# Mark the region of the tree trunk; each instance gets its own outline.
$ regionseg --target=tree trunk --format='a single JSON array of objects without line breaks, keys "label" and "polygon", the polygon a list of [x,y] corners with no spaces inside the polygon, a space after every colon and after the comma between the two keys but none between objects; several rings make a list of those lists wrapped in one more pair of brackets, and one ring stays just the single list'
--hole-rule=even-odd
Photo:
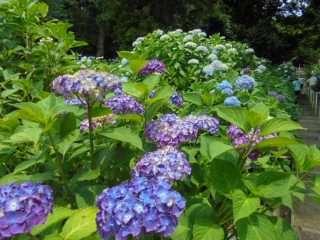
[{"label": "tree trunk", "polygon": [[104,52],[105,48],[104,50],[105,38],[105,32],[103,24],[99,24],[98,41],[97,45],[97,49],[96,56],[98,57],[102,57],[104,56]]}]

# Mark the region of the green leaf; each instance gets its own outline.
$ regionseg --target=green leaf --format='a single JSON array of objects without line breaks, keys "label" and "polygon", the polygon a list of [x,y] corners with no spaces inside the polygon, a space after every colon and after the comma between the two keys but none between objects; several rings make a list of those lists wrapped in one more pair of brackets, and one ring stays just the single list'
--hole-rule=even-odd
[{"label": "green leaf", "polygon": [[75,189],[75,193],[77,205],[79,208],[92,206],[95,205],[96,200],[97,196],[101,194],[101,192],[105,189],[105,185],[87,185],[79,184],[79,186]]},{"label": "green leaf", "polygon": [[200,151],[203,156],[205,156],[210,160],[212,160],[218,156],[228,151],[233,149],[234,148],[230,145],[223,143],[220,138],[209,137],[207,136],[202,136],[200,140]]},{"label": "green leaf", "polygon": [[311,186],[312,190],[319,194],[320,194],[320,174],[316,174],[318,175],[313,176],[311,180]]},{"label": "green leaf", "polygon": [[183,215],[179,218],[179,222],[177,227],[173,233],[171,234],[170,238],[173,240],[192,240],[192,225],[190,228],[189,223],[189,221],[187,216],[186,215]]},{"label": "green leaf", "polygon": [[183,94],[183,99],[187,102],[189,102],[194,104],[198,106],[201,106],[203,103],[201,95],[197,93],[195,93],[189,92],[191,93],[187,93]]},{"label": "green leaf", "polygon": [[273,225],[269,219],[266,216],[257,214],[253,214],[246,218],[240,219],[237,223],[237,232],[240,239],[241,240],[279,240],[276,235],[276,232]]},{"label": "green leaf", "polygon": [[90,235],[96,231],[96,222],[95,220],[98,209],[91,207],[87,208],[86,208],[78,210],[74,215],[67,220],[60,235],[66,240],[79,240]]},{"label": "green leaf", "polygon": [[320,167],[320,152],[316,145],[313,145],[309,147],[304,144],[294,144],[292,145],[287,146],[287,147],[290,151],[295,161],[297,168],[300,173],[303,172],[307,172],[311,170],[316,167]]},{"label": "green leaf", "polygon": [[42,163],[46,160],[44,159],[35,160],[37,159],[30,159],[32,160],[27,160],[22,162],[16,166],[13,173],[16,174],[33,166],[37,164]]},{"label": "green leaf", "polygon": [[218,116],[223,119],[231,123],[236,125],[242,129],[246,131],[247,131],[250,129],[250,125],[245,114],[245,112],[243,108],[237,107],[221,107],[221,106],[216,108]]},{"label": "green leaf", "polygon": [[264,119],[267,119],[268,118],[270,114],[270,110],[269,109],[264,103],[260,102],[250,109],[250,112],[253,112],[258,113],[262,115]]},{"label": "green leaf", "polygon": [[282,218],[278,217],[271,217],[270,219],[273,224],[276,232],[277,238],[275,239],[288,240],[298,240],[298,238],[296,234],[289,224],[285,222]]},{"label": "green leaf", "polygon": [[245,115],[247,119],[247,121],[251,124],[249,125],[253,128],[256,128],[263,124],[265,122],[266,118],[263,114],[257,112],[251,111],[245,111]]},{"label": "green leaf", "polygon": [[257,144],[253,147],[253,149],[257,149],[272,148],[286,147],[289,145],[291,145],[297,143],[296,141],[290,138],[286,137],[281,137],[275,137],[266,139]]},{"label": "green leaf", "polygon": [[80,131],[77,129],[67,134],[69,135],[64,136],[64,138],[60,140],[59,144],[57,144],[59,152],[65,155],[71,147],[72,145],[77,139],[80,134]]},{"label": "green leaf", "polygon": [[36,235],[42,232],[48,228],[65,219],[69,217],[75,213],[76,211],[77,210],[72,210],[68,208],[64,207],[56,206],[58,207],[54,207],[53,210],[52,214],[49,214],[45,224],[35,226],[32,231],[32,235]]},{"label": "green leaf", "polygon": [[231,194],[234,190],[240,187],[241,187],[241,174],[239,170],[236,166],[229,162],[221,160],[216,160],[211,163],[210,168],[209,181],[209,185],[215,190],[225,195]]},{"label": "green leaf", "polygon": [[282,197],[288,195],[291,187],[296,184],[297,180],[295,176],[288,173],[272,171],[268,171],[260,173],[254,174],[249,175],[244,181],[245,185],[249,188],[250,191],[256,195],[267,198],[273,198]]},{"label": "green leaf", "polygon": [[143,150],[142,142],[140,136],[136,133],[131,130],[131,129],[125,127],[121,127],[119,128],[115,128],[106,132],[100,134],[102,135],[112,139],[118,140],[123,142],[127,142],[136,147],[139,149]]},{"label": "green leaf", "polygon": [[13,173],[3,176],[5,177],[0,178],[0,185],[4,185],[12,182],[21,183],[26,181],[30,181],[34,183],[39,182],[44,182],[52,179],[52,174],[48,172],[44,172],[46,173],[39,173],[30,175],[20,174],[13,174]]},{"label": "green leaf", "polygon": [[98,169],[90,170],[92,169],[81,169],[83,170],[78,170],[71,180],[69,181],[73,182],[77,182],[81,181],[92,180],[98,178],[100,175],[100,170]]},{"label": "green leaf", "polygon": [[134,59],[130,61],[130,67],[134,74],[137,75],[138,75],[140,70],[149,63],[145,60],[141,59]]},{"label": "green leaf", "polygon": [[146,78],[143,82],[147,87],[148,85],[148,88],[149,92],[156,88],[159,85],[161,74],[152,74],[146,77]]},{"label": "green leaf", "polygon": [[125,82],[127,83],[123,83],[123,92],[135,97],[139,99],[143,97],[142,96],[146,94],[148,90],[148,86],[146,84],[133,82]]},{"label": "green leaf", "polygon": [[121,51],[117,52],[119,57],[121,58],[125,58],[129,60],[129,61],[132,60],[140,58],[139,54],[133,52],[127,51]]},{"label": "green leaf", "polygon": [[239,219],[244,218],[249,216],[257,210],[260,206],[260,198],[258,197],[249,197],[240,190],[235,190],[233,194],[232,195],[232,200],[233,212],[234,222],[237,222]]},{"label": "green leaf", "polygon": [[161,99],[154,102],[147,108],[146,113],[146,121],[148,121],[152,120],[155,115],[157,114],[158,110],[168,102],[167,99]]},{"label": "green leaf", "polygon": [[289,119],[283,118],[273,118],[264,125],[261,129],[259,136],[264,136],[273,133],[277,133],[286,131],[299,130],[306,129],[299,124]]},{"label": "green leaf", "polygon": [[4,141],[5,142],[15,144],[33,142],[31,143],[37,144],[40,138],[42,131],[42,129],[38,127],[30,127],[24,126],[21,126],[17,127],[16,131],[9,139]]},{"label": "green leaf", "polygon": [[224,232],[223,228],[218,225],[214,224],[214,223],[212,219],[201,219],[201,218],[196,220],[194,225],[193,228],[193,239],[196,240],[223,240],[224,238]]}]

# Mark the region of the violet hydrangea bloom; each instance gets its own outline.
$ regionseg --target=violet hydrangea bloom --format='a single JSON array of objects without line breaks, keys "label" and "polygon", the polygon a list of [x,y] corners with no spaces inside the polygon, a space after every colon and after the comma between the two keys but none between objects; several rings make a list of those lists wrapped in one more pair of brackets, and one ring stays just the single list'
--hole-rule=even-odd
[{"label": "violet hydrangea bloom", "polygon": [[245,68],[243,68],[243,73],[246,74],[251,72],[252,71],[251,68],[247,67]]},{"label": "violet hydrangea bloom", "polygon": [[105,106],[111,109],[116,114],[143,114],[145,110],[142,104],[139,102],[133,97],[129,95],[125,94],[119,94],[121,95],[116,95],[116,96],[110,99],[106,102]]},{"label": "violet hydrangea bloom", "polygon": [[[117,121],[112,118],[113,116],[113,114],[108,114],[103,116],[92,118],[92,124],[94,129],[100,127],[101,127],[106,123],[115,124],[116,122]],[[87,118],[80,123],[80,130],[83,131],[88,130],[89,128],[89,121]]]},{"label": "violet hydrangea bloom", "polygon": [[142,178],[135,178],[128,182],[126,182],[114,187],[105,189],[101,195],[97,199],[97,206],[100,210],[96,217],[98,231],[103,240],[107,240],[113,236],[118,240],[126,240],[131,237],[139,238],[143,235],[153,234],[155,233],[167,237],[171,235],[175,229],[178,223],[178,218],[184,210],[186,202],[184,198],[177,192],[171,189],[172,184],[162,179],[140,177]]},{"label": "violet hydrangea bloom", "polygon": [[122,89],[122,83],[120,79],[116,76],[110,73],[104,72],[96,72],[92,70],[87,69],[76,72],[74,75],[64,75],[57,78],[53,81],[52,85],[52,89],[55,94],[59,95],[63,95],[66,99],[71,101],[77,98],[88,98],[93,101],[99,100],[97,101],[103,102],[106,93],[111,92],[120,93]]},{"label": "violet hydrangea bloom", "polygon": [[0,187],[0,239],[9,238],[15,235],[30,232],[35,225],[42,224],[46,221],[48,214],[52,212],[53,202],[52,190],[49,186],[40,184],[41,183],[33,184],[29,182],[26,182],[21,184],[17,184],[13,183],[6,185]]},{"label": "violet hydrangea bloom", "polygon": [[175,106],[181,107],[184,102],[184,100],[180,94],[179,93],[175,93],[170,97],[170,101],[171,103],[177,105]]},{"label": "violet hydrangea bloom", "polygon": [[195,126],[199,128],[199,129],[203,129],[208,131],[212,134],[216,134],[219,129],[219,120],[216,118],[205,115],[196,116],[194,115],[190,115],[186,117],[185,120],[189,121],[195,124]]},{"label": "violet hydrangea bloom", "polygon": [[277,95],[278,100],[283,101],[287,98],[283,95]]},{"label": "violet hydrangea bloom", "polygon": [[248,75],[244,75],[240,77],[236,82],[236,86],[237,88],[242,90],[243,89],[249,90],[253,89],[253,88],[255,84],[255,79],[251,77]]},{"label": "violet hydrangea bloom", "polygon": [[188,161],[186,156],[183,152],[176,149],[170,146],[167,146],[156,151],[147,153],[139,160],[132,172],[133,177],[156,177],[163,178],[169,180],[178,180],[182,178],[182,176],[191,174],[191,168]]},{"label": "violet hydrangea bloom", "polygon": [[145,132],[148,140],[151,141],[156,141],[159,147],[168,146],[178,147],[181,143],[186,142],[192,141],[196,139],[198,135],[198,127],[194,123],[182,119],[178,116],[173,114],[167,114],[156,120],[154,120],[147,123]]},{"label": "violet hydrangea bloom", "polygon": [[233,94],[233,90],[229,88],[226,88],[222,90],[221,93],[225,95],[232,96]]},{"label": "violet hydrangea bloom", "polygon": [[[255,132],[252,129],[249,133],[245,133],[235,125],[231,125],[228,130],[228,137],[233,140],[232,141],[232,145],[236,147],[239,146],[246,144],[249,144],[251,140],[251,147],[255,146],[256,145],[262,141],[266,139],[272,138],[277,136],[277,134],[273,133],[265,136],[259,137],[260,129],[259,127]],[[252,150],[249,156],[250,160],[255,160],[261,156],[260,152],[256,150]]]},{"label": "violet hydrangea bloom", "polygon": [[268,91],[268,96],[277,96],[278,94],[278,93],[274,91],[270,91],[269,93]]},{"label": "violet hydrangea bloom", "polygon": [[158,60],[148,60],[148,64],[141,69],[139,73],[144,76],[145,75],[151,74],[154,73],[161,73],[165,72],[166,68],[165,64],[162,61]]}]

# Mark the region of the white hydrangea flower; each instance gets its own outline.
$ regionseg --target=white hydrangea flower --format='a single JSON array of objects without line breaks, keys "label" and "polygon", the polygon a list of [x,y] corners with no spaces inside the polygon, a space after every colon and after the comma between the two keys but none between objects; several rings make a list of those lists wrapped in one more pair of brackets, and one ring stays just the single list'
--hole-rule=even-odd
[{"label": "white hydrangea flower", "polygon": [[198,52],[208,53],[209,51],[207,47],[200,45],[202,46],[199,46],[194,50]]},{"label": "white hydrangea flower", "polygon": [[184,32],[180,29],[176,29],[175,31],[168,32],[169,35],[179,36]]},{"label": "white hydrangea flower", "polygon": [[195,65],[199,64],[199,60],[197,59],[190,59],[188,62],[188,64],[192,65],[190,64],[195,64]]},{"label": "white hydrangea flower", "polygon": [[215,46],[214,49],[215,50],[219,52],[220,51],[221,51],[225,50],[225,46],[221,44],[219,44]]},{"label": "white hydrangea flower", "polygon": [[185,43],[185,46],[189,48],[196,48],[197,46],[197,44],[193,42],[189,42]]},{"label": "white hydrangea flower", "polygon": [[229,50],[228,48],[228,54],[234,55],[238,53],[237,51],[238,50],[234,48],[230,48]]},{"label": "white hydrangea flower", "polygon": [[144,37],[138,37],[132,44],[133,47],[137,47],[138,46],[144,41]]},{"label": "white hydrangea flower", "polygon": [[250,54],[255,52],[253,48],[247,48],[245,51],[246,54]]},{"label": "white hydrangea flower", "polygon": [[40,44],[42,44],[46,42],[52,42],[55,40],[51,37],[47,37],[45,38],[41,38],[39,41]]},{"label": "white hydrangea flower", "polygon": [[170,36],[166,34],[165,34],[161,36],[160,39],[162,41],[164,41],[170,39]]},{"label": "white hydrangea flower", "polygon": [[207,57],[207,58],[212,61],[219,59],[218,58],[216,54],[212,53]]},{"label": "white hydrangea flower", "polygon": [[190,31],[187,33],[192,34],[205,37],[208,35],[200,29],[195,29]]},{"label": "white hydrangea flower", "polygon": [[158,29],[154,31],[155,35],[160,36],[164,35],[163,34],[163,30],[159,29]]},{"label": "white hydrangea flower", "polygon": [[259,71],[264,72],[267,68],[262,64],[258,66],[257,69],[257,70],[261,70]]},{"label": "white hydrangea flower", "polygon": [[129,60],[125,58],[124,57],[121,61],[121,65],[124,66],[128,64],[129,62]]},{"label": "white hydrangea flower", "polygon": [[183,40],[184,44],[185,43],[193,41],[193,36],[189,34],[185,36]]},{"label": "white hydrangea flower", "polygon": [[232,48],[232,44],[227,43],[226,42],[225,47],[228,49]]},{"label": "white hydrangea flower", "polygon": [[218,60],[214,60],[211,64],[208,65],[203,68],[203,72],[204,72],[206,77],[211,76],[217,71],[223,71],[223,72],[228,70],[228,66],[224,63]]},{"label": "white hydrangea flower", "polygon": [[120,76],[120,81],[123,82],[128,82],[129,78],[126,76],[122,76],[121,78]]}]

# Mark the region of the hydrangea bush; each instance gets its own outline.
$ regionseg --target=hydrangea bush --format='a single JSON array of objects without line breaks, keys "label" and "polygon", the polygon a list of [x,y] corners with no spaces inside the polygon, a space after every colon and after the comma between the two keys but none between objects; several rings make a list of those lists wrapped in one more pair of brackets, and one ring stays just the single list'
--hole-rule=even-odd
[{"label": "hydrangea bush", "polygon": [[20,101],[12,106],[0,120],[0,238],[12,237],[19,240],[30,239],[158,239],[189,240],[195,239],[240,240],[263,239],[276,240],[284,238],[294,240],[298,237],[286,221],[274,212],[282,206],[293,208],[293,202],[302,201],[307,196],[319,199],[319,174],[308,180],[306,175],[320,165],[320,150],[315,146],[308,146],[298,139],[295,131],[304,129],[292,119],[295,113],[289,109],[294,101],[291,85],[286,84],[284,71],[275,69],[272,65],[254,55],[254,50],[243,44],[229,41],[218,35],[208,36],[199,28],[185,33],[179,29],[168,33],[158,30],[134,41],[132,52],[118,52],[121,59],[112,61],[93,60],[94,64],[85,63],[86,58],[77,67],[87,67],[77,72],[78,68],[53,77],[51,85],[53,92],[43,92],[38,101]]}]

